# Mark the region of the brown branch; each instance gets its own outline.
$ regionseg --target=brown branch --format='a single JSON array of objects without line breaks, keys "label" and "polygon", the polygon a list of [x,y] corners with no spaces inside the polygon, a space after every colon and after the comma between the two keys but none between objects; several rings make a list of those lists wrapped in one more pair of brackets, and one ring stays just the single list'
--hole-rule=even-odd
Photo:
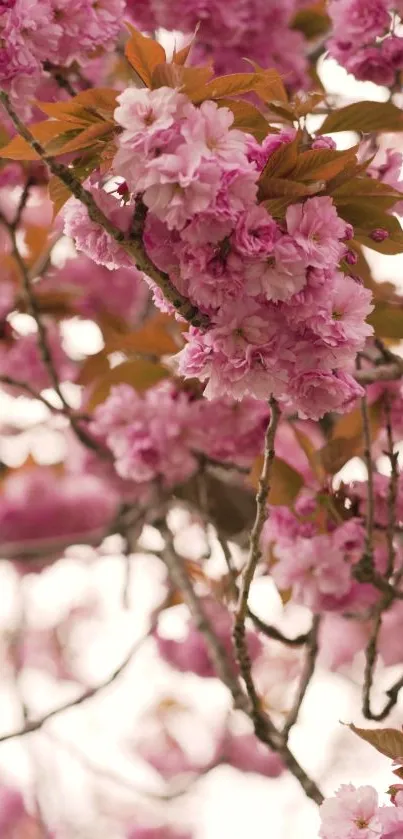
[{"label": "brown branch", "polygon": [[245,685],[254,710],[254,715],[258,725],[261,712],[261,706],[260,699],[256,691],[251,674],[251,663],[247,647],[245,622],[248,610],[248,601],[250,589],[261,554],[261,548],[260,543],[263,526],[267,515],[267,501],[270,489],[271,469],[275,454],[274,447],[275,436],[280,415],[280,410],[275,399],[271,398],[270,402],[271,414],[265,437],[264,461],[256,499],[256,515],[254,524],[251,532],[249,553],[243,576],[236,615],[233,634],[237,658]]},{"label": "brown branch", "polygon": [[[284,635],[280,630],[264,621],[251,610],[248,605],[247,611],[247,615],[252,621],[256,628],[264,635],[270,639],[277,641],[291,647],[304,645],[309,640],[309,633],[304,633],[294,638],[290,638]],[[237,575],[232,560],[231,552],[229,548],[227,540],[217,532],[217,538],[224,555],[228,570],[231,582],[231,589],[234,599],[237,600],[239,595],[236,579]]]},{"label": "brown branch", "polygon": [[320,625],[320,615],[315,615],[313,619],[312,626],[308,636],[308,641],[305,661],[300,681],[294,702],[287,716],[283,729],[283,736],[288,739],[289,734],[291,729],[297,721],[299,714],[305,695],[314,673],[317,658],[319,650],[318,638]]},{"label": "brown branch", "polygon": [[[354,570],[354,574],[357,580],[361,582],[371,581],[376,575],[374,567],[374,547],[373,543],[374,529],[374,492],[373,465],[371,451],[371,433],[370,420],[368,408],[367,396],[365,394],[361,400],[361,411],[363,431],[364,451],[364,459],[367,470],[367,490],[366,523],[364,550],[363,555]],[[357,369],[360,370],[361,360],[359,356],[357,358]]]},{"label": "brown branch", "polygon": [[41,402],[46,406],[48,410],[54,413],[65,414],[64,409],[60,409],[51,404],[42,394],[34,389],[26,382],[7,375],[0,374],[0,383],[10,387],[14,387],[25,392],[31,397]]},{"label": "brown branch", "polygon": [[388,561],[385,576],[388,580],[393,573],[395,564],[396,553],[395,546],[395,533],[396,511],[399,472],[398,471],[398,452],[394,452],[394,445],[391,418],[390,401],[386,393],[385,400],[386,428],[388,447],[386,454],[389,458],[391,471],[388,490],[387,507],[387,518],[386,537],[388,556]]},{"label": "brown branch", "polygon": [[217,637],[211,624],[205,613],[201,603],[195,592],[191,581],[187,575],[183,560],[175,551],[172,535],[165,522],[159,522],[160,531],[167,544],[161,555],[173,584],[180,590],[188,607],[196,628],[204,637],[212,660],[218,676],[231,692],[236,707],[248,713],[250,712],[250,704],[248,698],[244,692],[233,669],[229,664],[226,651]]},{"label": "brown branch", "polygon": [[9,97],[4,91],[0,91],[0,100],[18,132],[34,151],[48,166],[53,175],[60,179],[75,197],[85,205],[91,220],[100,225],[121,247],[129,253],[138,269],[148,275],[162,291],[165,297],[182,317],[195,326],[206,327],[210,321],[196,307],[173,286],[168,274],[157,269],[148,256],[142,242],[132,239],[126,239],[125,234],[111,222],[98,206],[92,195],[75,177],[73,171],[50,156],[43,147],[34,137],[27,126],[23,123],[11,105]]},{"label": "brown branch", "polygon": [[370,369],[358,370],[356,371],[355,376],[356,381],[362,385],[369,384],[380,381],[390,381],[402,378],[403,374],[403,359],[401,359],[389,364],[376,366]]},{"label": "brown branch", "polygon": [[258,714],[240,684],[228,663],[226,651],[222,647],[205,615],[199,600],[194,590],[192,583],[188,577],[181,557],[177,555],[173,544],[172,535],[164,523],[160,522],[153,522],[158,525],[162,534],[166,540],[166,549],[164,553],[164,560],[173,583],[181,592],[195,623],[196,627],[203,635],[210,655],[216,667],[217,674],[230,690],[236,708],[243,710],[253,722],[256,737],[279,754],[287,768],[301,785],[306,795],[319,805],[323,802],[323,796],[317,784],[310,778],[289,749],[282,734],[276,728],[266,713],[259,708]]}]

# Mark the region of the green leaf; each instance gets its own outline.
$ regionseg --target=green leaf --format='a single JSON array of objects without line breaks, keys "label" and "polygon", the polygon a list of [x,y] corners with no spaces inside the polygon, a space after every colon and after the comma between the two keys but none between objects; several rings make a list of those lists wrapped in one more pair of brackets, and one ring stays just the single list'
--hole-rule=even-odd
[{"label": "green leaf", "polygon": [[356,131],[367,133],[378,131],[403,131],[403,111],[391,102],[360,101],[334,111],[327,116],[318,132],[320,134],[326,134],[341,131]]},{"label": "green leaf", "polygon": [[130,37],[125,48],[125,55],[130,64],[143,82],[147,87],[151,87],[152,83],[152,75],[153,71],[156,66],[165,62],[166,58],[165,49],[155,40],[145,36],[131,24],[127,23],[127,26],[130,32]]},{"label": "green leaf", "polygon": [[[56,215],[71,196],[71,192],[67,186],[55,176],[51,176],[49,183],[49,196],[53,203],[54,207],[54,215]],[[75,161],[72,171],[76,179],[82,182],[96,169],[99,163],[99,156],[93,154],[86,155]]]},{"label": "green leaf", "polygon": [[403,731],[391,728],[371,729],[371,730],[359,728],[352,724],[347,726],[361,739],[373,746],[377,751],[393,760],[398,760],[402,758],[403,754]]}]

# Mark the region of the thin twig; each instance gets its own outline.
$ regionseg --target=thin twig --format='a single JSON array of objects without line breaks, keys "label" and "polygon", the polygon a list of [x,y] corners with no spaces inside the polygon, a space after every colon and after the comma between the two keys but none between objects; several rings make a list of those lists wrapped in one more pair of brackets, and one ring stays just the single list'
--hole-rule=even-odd
[{"label": "thin twig", "polygon": [[73,170],[55,160],[34,137],[27,126],[23,123],[11,105],[8,94],[4,91],[0,91],[0,100],[18,132],[36,153],[48,166],[51,172],[70,190],[73,195],[85,205],[91,220],[100,225],[121,247],[129,253],[138,269],[148,275],[162,291],[165,297],[182,317],[195,326],[208,326],[209,319],[204,315],[185,297],[172,285],[169,275],[157,269],[148,256],[141,240],[127,239],[124,233],[111,222],[98,206],[91,193],[82,186],[75,176]]},{"label": "thin twig", "polygon": [[[361,400],[361,411],[363,432],[364,450],[364,458],[367,470],[367,489],[366,522],[364,552],[354,571],[356,579],[362,582],[372,581],[374,574],[374,546],[373,542],[374,532],[374,489],[373,466],[371,451],[371,433],[370,420],[366,393]],[[357,368],[359,371],[361,362],[359,355],[357,358]]]},{"label": "thin twig", "polygon": [[88,700],[96,696],[102,691],[114,683],[117,678],[121,675],[130,663],[135,655],[154,631],[156,625],[157,619],[153,619],[150,627],[146,634],[139,639],[132,645],[124,658],[105,681],[93,687],[88,689],[75,699],[70,700],[46,713],[39,718],[29,722],[21,729],[1,735],[0,736],[0,743],[21,737],[31,733],[37,731],[49,720],[63,712],[79,706]]},{"label": "thin twig", "polygon": [[209,653],[216,667],[217,674],[230,690],[236,707],[244,711],[253,722],[256,737],[279,754],[288,770],[292,773],[303,789],[306,795],[319,805],[323,802],[323,796],[317,784],[311,779],[300,765],[286,744],[283,736],[276,728],[266,713],[261,709],[257,715],[248,696],[244,692],[237,678],[234,674],[228,663],[226,652],[222,647],[204,613],[203,609],[185,569],[182,558],[177,555],[173,544],[172,535],[164,523],[158,522],[160,531],[166,540],[166,549],[164,553],[164,559],[173,584],[180,590],[197,628],[204,637]]},{"label": "thin twig", "polygon": [[172,582],[182,593],[193,619],[196,628],[204,637],[218,676],[231,692],[237,708],[249,713],[250,709],[250,703],[239,682],[238,678],[229,663],[226,651],[217,637],[188,576],[182,558],[175,552],[172,535],[165,523],[160,523],[160,533],[166,541],[166,545],[162,555]]},{"label": "thin twig", "polygon": [[305,695],[314,673],[317,658],[319,650],[318,635],[319,635],[320,619],[320,615],[315,615],[312,622],[312,627],[308,636],[308,641],[305,661],[297,692],[294,702],[287,716],[283,729],[283,736],[288,739],[289,734],[291,729],[297,721],[299,714]]},{"label": "thin twig", "polygon": [[358,370],[356,371],[355,376],[356,381],[362,385],[369,384],[380,381],[390,381],[402,378],[403,374],[403,359],[389,364],[376,366],[370,369]]},{"label": "thin twig", "polygon": [[65,410],[56,407],[49,401],[42,394],[31,387],[28,382],[23,381],[7,375],[1,374],[0,377],[0,384],[3,384],[9,387],[13,387],[24,392],[31,397],[43,403],[49,411],[65,415]]},{"label": "thin twig", "polygon": [[256,515],[254,524],[251,532],[249,553],[243,576],[235,619],[233,636],[239,665],[254,712],[258,725],[261,712],[260,699],[256,691],[251,674],[251,663],[247,647],[245,622],[247,617],[249,592],[258,563],[261,556],[261,536],[267,513],[267,501],[270,489],[271,469],[275,454],[274,447],[275,437],[280,415],[280,410],[275,399],[271,398],[270,402],[271,414],[265,437],[264,461],[256,499]]},{"label": "thin twig", "polygon": [[[309,638],[309,633],[304,633],[294,638],[290,638],[284,635],[280,630],[264,621],[251,610],[248,605],[247,611],[247,615],[252,621],[256,628],[264,635],[270,639],[282,643],[286,646],[292,647],[297,646],[301,646],[306,643]],[[232,560],[232,555],[227,540],[217,531],[217,538],[224,555],[230,578],[232,595],[236,601],[238,598],[237,575]]]},{"label": "thin twig", "polygon": [[398,469],[398,452],[394,452],[393,432],[391,419],[390,400],[386,393],[385,400],[386,428],[388,448],[386,454],[389,458],[391,471],[389,482],[387,504],[387,520],[386,537],[388,556],[388,561],[385,576],[388,580],[393,573],[394,569],[396,553],[395,546],[395,535],[396,507],[398,483],[399,474]]}]

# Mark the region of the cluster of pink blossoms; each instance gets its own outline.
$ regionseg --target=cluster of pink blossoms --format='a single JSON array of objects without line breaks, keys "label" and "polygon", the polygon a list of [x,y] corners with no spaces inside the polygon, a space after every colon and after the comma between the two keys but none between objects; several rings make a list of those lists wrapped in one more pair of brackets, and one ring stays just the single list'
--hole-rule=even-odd
[{"label": "cluster of pink blossoms", "polygon": [[[198,109],[182,94],[168,87],[153,91],[128,88],[119,97],[114,119],[124,128],[119,138],[119,148],[113,164],[115,174],[123,177],[133,197],[141,193],[148,212],[143,243],[156,266],[169,273],[174,286],[211,319],[209,329],[190,328],[187,347],[178,356],[179,373],[208,382],[205,393],[210,398],[225,394],[238,399],[247,394],[263,400],[272,393],[306,416],[316,419],[328,410],[344,410],[363,391],[345,370],[372,330],[364,321],[371,309],[370,292],[337,268],[346,251],[352,228],[339,218],[330,197],[314,197],[288,208],[284,224],[280,225],[257,200],[258,181],[265,163],[277,147],[293,138],[293,131],[266,138],[261,145],[249,134],[232,128],[233,113],[207,100]],[[99,242],[92,249],[95,227],[73,201],[67,210],[68,222],[65,231],[76,235],[76,245],[101,260]],[[120,208],[120,212],[129,212],[132,203]],[[155,294],[156,304],[161,305],[161,295]],[[118,198],[112,211],[118,212]],[[109,243],[116,252],[117,243]],[[102,258],[112,259],[110,252]]]},{"label": "cluster of pink blossoms", "polygon": [[225,399],[211,401],[192,399],[189,393],[177,389],[175,385],[162,383],[139,395],[131,386],[123,384],[114,387],[105,402],[96,409],[95,418],[90,427],[92,432],[104,441],[113,453],[116,471],[121,478],[135,482],[147,494],[152,483],[159,481],[164,488],[169,488],[188,479],[198,468],[200,457],[204,455],[218,461],[248,467],[260,452],[268,419],[268,412],[264,403],[251,399],[245,399],[241,404]]},{"label": "cluster of pink blossoms", "polygon": [[232,0],[226,4],[216,0],[205,0],[201,3],[190,0],[127,0],[127,7],[137,25],[142,29],[151,32],[160,27],[170,30],[180,30],[189,35],[200,25],[197,42],[193,56],[196,62],[205,63],[212,60],[216,70],[220,74],[245,71],[245,56],[250,57],[262,66],[275,68],[284,75],[286,84],[290,87],[296,89],[306,86],[308,80],[304,37],[290,26],[299,5],[298,0]]},{"label": "cluster of pink blossoms", "polygon": [[42,78],[44,65],[68,66],[73,62],[87,63],[97,48],[112,49],[124,20],[125,0],[7,0],[0,4],[0,37],[2,41],[0,64],[0,81],[2,86],[11,92],[17,101],[19,97],[33,97]]},{"label": "cluster of pink blossoms", "polygon": [[[198,109],[180,92],[165,87],[155,90],[128,88],[119,97],[114,119],[123,127],[113,165],[115,174],[124,178],[131,197],[125,203],[119,197],[92,186],[94,200],[124,233],[128,231],[138,194],[148,209],[143,243],[155,265],[170,275],[173,285],[211,320],[208,329],[190,328],[187,345],[176,358],[180,375],[208,382],[204,393],[209,399],[226,395],[239,400],[247,394],[261,400],[273,394],[302,416],[318,420],[326,411],[345,410],[363,391],[346,371],[373,330],[364,320],[371,310],[371,292],[337,269],[353,230],[338,216],[330,196],[310,198],[287,209],[284,225],[277,223],[257,198],[258,181],[265,163],[276,148],[292,139],[293,131],[268,137],[260,145],[251,135],[232,128],[233,114],[208,100]],[[64,211],[66,234],[74,238],[77,247],[96,262],[114,268],[131,264],[127,252],[87,216],[86,208],[71,198]],[[171,310],[157,288],[154,297],[159,308]]]},{"label": "cluster of pink blossoms", "polygon": [[403,835],[403,795],[401,790],[397,790],[396,794],[391,797],[395,806],[380,805],[376,790],[370,786],[355,787],[351,784],[345,784],[340,787],[335,796],[325,800],[320,808],[321,826],[319,834],[322,839],[373,839],[377,837],[384,839],[400,839]]},{"label": "cluster of pink blossoms", "polygon": [[40,559],[47,556],[60,553],[64,547],[73,543],[99,542],[106,533],[117,511],[119,499],[116,493],[93,475],[81,475],[79,481],[73,476],[68,475],[60,477],[51,468],[39,467],[12,476],[4,482],[4,490],[0,499],[0,514],[1,550],[3,555],[12,558],[27,556],[36,556]]},{"label": "cluster of pink blossoms", "polygon": [[352,569],[362,556],[364,543],[364,522],[358,518],[352,518],[337,526],[329,523],[328,532],[319,532],[315,519],[316,501],[313,496],[303,494],[296,502],[294,514],[288,507],[274,507],[265,525],[264,542],[272,543],[275,562],[271,570],[271,574],[279,590],[292,589],[294,601],[302,604],[316,612],[323,611],[343,611],[370,603],[371,594],[370,587],[355,583],[352,574]]},{"label": "cluster of pink blossoms", "polygon": [[332,25],[332,36],[327,45],[330,55],[334,58],[360,81],[371,81],[379,85],[392,86],[396,81],[397,75],[403,68],[403,38],[399,30],[397,15],[403,11],[401,0],[331,0],[328,9]]}]

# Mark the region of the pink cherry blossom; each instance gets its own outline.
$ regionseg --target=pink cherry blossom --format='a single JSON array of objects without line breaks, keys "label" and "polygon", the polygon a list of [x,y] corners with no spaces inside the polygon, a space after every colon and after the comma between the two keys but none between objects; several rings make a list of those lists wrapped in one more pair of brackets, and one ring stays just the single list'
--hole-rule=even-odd
[{"label": "pink cherry blossom", "polygon": [[326,412],[335,411],[344,412],[353,404],[355,400],[363,395],[363,389],[351,376],[340,371],[335,373],[319,370],[312,370],[297,375],[290,379],[288,387],[289,395],[301,418],[306,419],[320,419]]},{"label": "pink cherry blossom", "polygon": [[336,209],[331,198],[327,196],[316,198],[310,198],[302,204],[293,205],[287,208],[286,219],[288,232],[298,247],[306,264],[318,268],[336,266],[340,259],[343,252],[343,247],[340,242],[345,236],[345,223],[338,217]]},{"label": "pink cherry blossom", "polygon": [[98,479],[89,475],[81,475],[79,480],[72,476],[58,478],[51,468],[40,467],[28,471],[13,475],[5,481],[4,490],[0,500],[0,525],[2,554],[16,559],[19,555],[43,555],[61,552],[64,546],[73,542],[101,541],[117,509],[117,497],[115,492],[109,489]]},{"label": "pink cherry blossom", "polygon": [[[129,256],[110,235],[98,224],[90,219],[86,207],[77,199],[71,197],[63,209],[64,227],[64,233],[73,239],[78,250],[82,252],[96,263],[111,269],[133,266],[133,261]],[[91,193],[97,205],[121,233],[127,233],[130,226],[133,209],[122,205],[117,198],[101,189],[91,188]]]},{"label": "pink cherry blossom", "polygon": [[324,839],[372,839],[383,834],[383,830],[378,807],[378,797],[374,788],[370,786],[364,786],[357,788],[350,784],[343,784],[334,797],[327,798],[320,807],[321,825],[319,835]]}]

